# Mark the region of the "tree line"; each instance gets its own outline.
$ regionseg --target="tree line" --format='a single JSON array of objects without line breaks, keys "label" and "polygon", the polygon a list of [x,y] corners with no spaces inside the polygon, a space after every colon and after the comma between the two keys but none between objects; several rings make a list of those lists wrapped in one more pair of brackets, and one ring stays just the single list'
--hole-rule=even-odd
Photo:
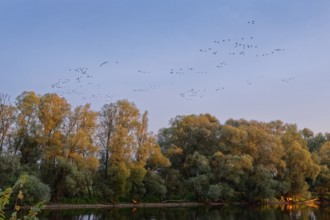
[{"label": "tree line", "polygon": [[282,200],[287,201],[307,199],[313,195],[323,199],[327,198],[330,185],[330,134],[314,134],[308,127],[300,131],[295,124],[287,124],[280,121],[265,122],[229,119],[223,124],[215,117],[209,114],[177,116],[170,120],[169,127],[160,129],[157,136],[148,130],[148,112],[141,112],[134,103],[124,100],[106,104],[98,112],[91,109],[90,103],[72,108],[66,99],[54,93],[41,95],[31,91],[20,94],[12,105],[6,94],[0,94],[0,190],[12,185],[23,172],[27,176],[24,191],[26,205],[37,201],[70,202],[134,202],[187,201],[220,202],[240,201],[251,202]]}]

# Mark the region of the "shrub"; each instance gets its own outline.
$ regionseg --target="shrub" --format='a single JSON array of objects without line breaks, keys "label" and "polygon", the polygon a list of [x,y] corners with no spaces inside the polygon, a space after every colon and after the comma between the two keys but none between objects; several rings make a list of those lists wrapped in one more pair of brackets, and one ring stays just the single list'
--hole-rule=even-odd
[{"label": "shrub", "polygon": [[38,202],[48,202],[50,199],[50,193],[51,191],[49,186],[40,181],[40,179],[35,176],[29,175],[27,175],[25,180],[24,187],[22,190],[24,195],[24,198],[23,203],[26,205],[30,205],[34,204]]}]

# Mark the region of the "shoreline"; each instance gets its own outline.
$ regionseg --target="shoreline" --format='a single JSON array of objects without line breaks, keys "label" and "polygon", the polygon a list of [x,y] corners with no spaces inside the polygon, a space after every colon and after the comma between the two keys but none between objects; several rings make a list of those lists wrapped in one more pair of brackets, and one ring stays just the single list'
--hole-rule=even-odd
[{"label": "shoreline", "polygon": [[[241,202],[227,203],[215,203],[189,202],[185,202],[155,203],[120,203],[98,204],[46,204],[44,210],[71,209],[93,209],[116,208],[163,208],[186,207],[210,206],[216,206],[239,205],[301,205],[316,204],[314,205],[329,204],[326,202],[324,203],[318,200],[312,200],[314,201],[294,202],[270,202],[248,203]],[[24,206],[23,209],[30,209],[32,206]]]},{"label": "shoreline", "polygon": [[[190,207],[203,206],[206,204],[204,203],[192,202],[189,202],[185,203],[135,203],[137,204],[131,203],[122,203],[102,204],[50,204],[46,205],[44,209],[46,210],[59,209],[92,209],[113,208],[152,208],[173,207]],[[23,208],[29,208],[31,207],[27,206]]]}]

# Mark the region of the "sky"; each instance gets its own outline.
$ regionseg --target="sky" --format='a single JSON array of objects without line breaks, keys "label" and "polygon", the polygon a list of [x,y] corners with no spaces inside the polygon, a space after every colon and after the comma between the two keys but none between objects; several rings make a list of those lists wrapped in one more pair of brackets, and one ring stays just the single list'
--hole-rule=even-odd
[{"label": "sky", "polygon": [[149,129],[156,132],[161,128],[169,126],[169,120],[179,115],[210,113],[218,118],[223,125],[228,118],[264,121],[281,120],[287,123],[296,123],[300,129],[307,127],[316,132],[330,132],[330,66],[329,62],[330,42],[330,1],[325,0],[137,0],[0,0],[0,93],[8,94],[13,104],[16,97],[24,91],[34,91],[41,95],[54,92],[64,97],[73,106],[91,103],[93,109],[98,110],[105,104],[124,99],[134,102],[141,112],[147,110],[149,114]]}]

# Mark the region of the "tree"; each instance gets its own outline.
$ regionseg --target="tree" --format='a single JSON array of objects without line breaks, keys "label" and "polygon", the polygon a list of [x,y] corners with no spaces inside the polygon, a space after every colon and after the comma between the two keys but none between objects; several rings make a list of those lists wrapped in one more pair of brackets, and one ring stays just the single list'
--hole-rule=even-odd
[{"label": "tree", "polygon": [[155,144],[154,147],[153,145],[149,151],[149,157],[147,161],[147,167],[153,169],[151,170],[156,170],[159,168],[169,167],[171,164],[169,160],[161,151],[161,150],[160,146]]},{"label": "tree", "polygon": [[40,99],[40,103],[38,109],[38,117],[40,121],[41,127],[41,141],[45,158],[51,160],[52,158],[55,164],[56,152],[60,149],[62,144],[61,139],[63,137],[60,130],[66,117],[67,117],[70,111],[70,106],[65,99],[61,97],[56,94],[44,94]]},{"label": "tree", "polygon": [[324,164],[328,166],[329,168],[330,166],[330,141],[328,141],[324,143],[320,148],[318,152],[319,157],[321,161],[319,162],[322,164]]},{"label": "tree", "polygon": [[0,154],[2,153],[5,142],[8,137],[9,130],[11,126],[14,121],[14,107],[10,104],[9,97],[8,95],[4,94],[0,94]]},{"label": "tree", "polygon": [[330,190],[330,171],[328,166],[326,165],[321,165],[320,168],[320,172],[316,179],[314,184],[313,185],[314,188],[318,195],[321,199],[328,199],[327,196]]},{"label": "tree", "polygon": [[164,199],[165,194],[166,196],[167,191],[166,187],[165,182],[158,173],[159,172],[149,170],[148,171],[144,178],[143,182],[145,186],[146,190],[146,195],[149,196],[159,196],[160,200]]},{"label": "tree", "polygon": [[124,161],[128,163],[132,162],[133,158],[131,156],[136,149],[135,140],[135,134],[138,123],[139,116],[139,112],[135,105],[131,103],[126,100],[121,100],[114,103],[103,106],[100,115],[100,130],[98,135],[100,142],[104,148],[105,154],[105,163],[109,166],[114,165],[120,163]]},{"label": "tree", "polygon": [[315,183],[313,185],[320,198],[324,199],[330,190],[330,142],[326,140],[318,150],[317,155],[316,155],[319,160],[320,168],[320,172],[316,179]]},{"label": "tree", "polygon": [[[93,138],[95,131],[97,113],[91,110],[89,103],[84,106],[79,106],[65,116],[65,118],[59,117],[58,119],[62,118],[61,123],[62,124],[54,123],[55,127],[51,128],[50,132],[54,134],[48,141],[52,144],[44,151],[45,165],[49,169],[54,171],[53,176],[54,176],[51,183],[54,188],[52,198],[54,201],[58,201],[64,194],[67,188],[64,184],[69,183],[74,184],[72,181],[80,182],[80,186],[83,184],[86,187],[80,187],[82,194],[85,192],[84,188],[86,188],[89,196],[91,196],[90,187],[92,183],[88,175],[90,175],[98,169],[99,163],[97,158],[98,148],[93,142]],[[48,160],[53,161],[52,163],[47,163]],[[65,106],[65,102],[61,103]],[[68,181],[69,177],[71,181]]]},{"label": "tree", "polygon": [[309,130],[311,129],[305,128],[304,129],[300,131],[300,132],[305,140],[309,140],[308,139],[313,137],[314,135],[313,131]]},{"label": "tree", "polygon": [[[271,198],[275,196],[275,192],[277,188],[278,179],[282,174],[286,166],[286,163],[283,158],[285,152],[281,142],[280,135],[285,130],[281,127],[283,123],[279,121],[275,122],[266,123],[255,121],[247,121],[242,119],[238,120],[230,119],[226,123],[221,129],[221,136],[220,140],[222,144],[221,150],[228,155],[239,157],[244,155],[249,156],[253,159],[253,169],[248,170],[249,178],[244,180],[246,180],[245,184],[238,187],[246,191],[245,196],[247,200],[254,201],[266,198]],[[217,157],[213,157],[213,163],[217,161]],[[220,151],[217,155],[221,155]]]},{"label": "tree", "polygon": [[128,182],[128,189],[130,194],[130,198],[134,199],[136,202],[136,199],[143,197],[145,192],[146,192],[145,186],[143,182],[144,179],[147,172],[147,171],[144,167],[140,166],[132,166],[130,170],[130,175],[127,182]]},{"label": "tree", "polygon": [[221,135],[220,141],[221,145],[220,150],[225,153],[234,154],[239,154],[248,153],[247,148],[246,150],[243,146],[247,138],[247,132],[237,127],[234,127],[230,125],[225,125],[223,126],[222,126],[220,131]]},{"label": "tree", "polygon": [[220,123],[215,117],[208,114],[203,114],[199,115],[178,116],[170,121],[171,127],[160,130],[158,137],[158,141],[163,151],[167,153],[171,162],[173,167],[180,169],[181,165],[184,161],[187,156],[196,152],[206,156],[210,156],[219,149],[218,135],[219,137]]},{"label": "tree", "polygon": [[103,106],[99,114],[99,121],[98,132],[97,136],[100,143],[102,147],[102,158],[103,162],[102,166],[104,170],[104,176],[107,177],[108,173],[109,164],[110,150],[111,145],[112,147],[113,138],[115,131],[117,115],[118,109],[116,104],[114,103],[110,103],[112,104],[107,104]]},{"label": "tree", "polygon": [[160,148],[152,134],[148,132],[148,116],[146,111],[141,115],[135,104],[125,100],[120,100],[115,103],[108,104],[103,106],[99,115],[99,121],[98,138],[102,148],[102,172],[105,180],[113,187],[115,194],[115,199],[129,193],[132,198],[144,191],[143,180],[146,173],[146,165],[153,169],[169,166],[169,161],[161,153]]},{"label": "tree", "polygon": [[247,184],[247,197],[249,201],[261,201],[267,199],[273,199],[276,195],[277,185],[280,183],[274,177],[274,173],[273,173],[266,167],[260,164],[260,165],[255,166],[249,178],[249,180]]},{"label": "tree", "polygon": [[209,175],[210,169],[209,161],[208,160],[205,156],[200,154],[197,152],[193,153],[195,154],[189,155],[187,156],[183,165],[183,172],[182,170],[183,175],[187,178],[205,174],[205,175]]},{"label": "tree", "polygon": [[[17,212],[21,210],[21,206],[20,205],[24,199],[25,194],[24,194],[23,190],[26,190],[23,188],[27,181],[30,182],[27,184],[31,183],[31,177],[25,174],[26,175],[21,175],[19,179],[16,182],[13,187],[10,187],[6,188],[3,192],[0,188],[0,220],[4,220],[6,218],[5,211],[4,211],[6,207],[10,202],[10,198],[14,190],[18,191],[15,201],[14,205],[14,209],[11,215],[10,219],[13,220],[19,219],[17,217]],[[23,219],[37,219],[37,217],[36,217],[40,211],[44,208],[43,201],[41,201],[36,205],[30,208],[30,209],[27,215],[23,216]]]},{"label": "tree", "polygon": [[50,199],[50,194],[51,190],[49,186],[40,181],[41,180],[37,177],[32,175],[28,175],[26,174],[24,185],[22,191],[24,195],[24,199],[22,204],[27,205],[31,205],[39,203],[37,202],[42,202],[44,203],[49,201]]},{"label": "tree", "polygon": [[226,183],[217,183],[219,184],[214,184],[210,185],[207,194],[207,198],[214,202],[222,201],[220,202],[227,201],[234,197],[234,191],[232,187],[231,187]]},{"label": "tree", "polygon": [[[65,177],[68,173],[70,169],[62,155],[64,147],[64,136],[61,129],[66,118],[67,118],[70,111],[70,106],[65,99],[61,97],[56,94],[46,94],[40,97],[40,102],[38,106],[38,118],[40,122],[40,143],[42,151],[42,162],[41,166],[43,180],[47,183],[51,185],[53,190],[52,195],[52,201],[58,201],[63,194],[64,182]],[[52,176],[48,175],[52,172]]]},{"label": "tree", "polygon": [[181,196],[183,197],[184,196],[187,194],[188,194],[188,190],[185,184],[185,180],[179,170],[170,167],[165,169],[160,172],[161,177],[164,179],[166,188],[167,190],[167,195],[173,196],[177,198]]},{"label": "tree", "polygon": [[2,153],[4,154],[0,154],[0,188],[4,189],[5,188],[10,186],[13,185],[18,178],[19,176],[21,166],[20,164],[19,157],[14,155],[11,155],[7,153]]},{"label": "tree", "polygon": [[131,174],[131,170],[130,169],[125,162],[121,162],[116,164],[109,167],[109,174],[108,176],[110,184],[109,184],[113,190],[114,195],[111,196],[113,196],[112,200],[118,200],[119,197],[127,195],[130,190],[128,179],[129,178]]},{"label": "tree", "polygon": [[253,169],[253,158],[249,155],[244,154],[242,155],[235,155],[227,154],[225,155],[220,152],[216,152],[210,160],[211,172],[213,175],[212,179],[212,183],[218,184],[224,182],[231,186],[235,191],[242,192],[245,190],[246,181],[247,181],[250,173]]},{"label": "tree", "polygon": [[87,105],[75,107],[74,111],[70,112],[67,121],[64,126],[63,132],[64,138],[64,142],[63,146],[58,152],[58,156],[63,157],[72,163],[75,163],[78,167],[90,169],[95,171],[99,167],[99,162],[96,156],[99,150],[98,146],[94,145],[93,138],[95,133],[96,125],[96,121],[97,113],[90,109],[90,104],[85,104]]},{"label": "tree", "polygon": [[312,137],[309,137],[307,140],[307,144],[308,148],[311,152],[315,152],[319,150],[322,145],[327,141],[327,136],[322,134],[323,133],[319,133]]},{"label": "tree", "polygon": [[98,137],[103,149],[103,166],[105,179],[110,179],[109,183],[113,187],[115,194],[114,196],[116,200],[120,196],[127,194],[129,192],[132,185],[129,179],[133,165],[133,160],[137,159],[134,157],[136,149],[136,132],[139,121],[139,111],[134,104],[129,102],[126,100],[121,100],[114,103],[104,105],[101,110],[99,119],[100,125],[98,133]]},{"label": "tree", "polygon": [[[70,112],[63,129],[64,143],[60,153],[57,157],[59,159],[63,158],[65,160],[70,164],[71,170],[65,180],[66,183],[74,184],[76,187],[75,191],[81,195],[87,194],[91,198],[91,189],[93,182],[91,178],[99,166],[99,162],[97,155],[99,151],[99,147],[93,141],[96,129],[96,123],[97,113],[90,109],[90,103],[83,106],[77,106],[74,110]],[[71,181],[67,181],[69,177]],[[70,194],[70,191],[66,192]]]},{"label": "tree", "polygon": [[35,165],[36,161],[41,159],[42,150],[40,137],[41,133],[41,127],[40,122],[38,116],[38,110],[40,102],[40,97],[33,92],[24,92],[16,98],[16,106],[17,116],[15,121],[15,125],[13,131],[13,143],[11,147],[11,150],[15,156],[20,152],[22,164]]},{"label": "tree", "polygon": [[186,181],[186,185],[189,187],[190,193],[193,193],[194,197],[199,201],[205,201],[207,197],[207,195],[209,188],[209,178],[207,175],[203,174],[202,175],[198,175],[193,177],[188,178]]},{"label": "tree", "polygon": [[284,159],[286,163],[286,169],[282,178],[283,183],[288,182],[288,187],[284,188],[282,192],[288,199],[304,197],[307,198],[310,196],[308,182],[307,184],[306,179],[315,180],[320,171],[319,165],[314,161],[310,152],[307,147],[306,143],[298,132],[295,125],[287,126],[286,131],[281,137],[283,146],[285,151]]}]

